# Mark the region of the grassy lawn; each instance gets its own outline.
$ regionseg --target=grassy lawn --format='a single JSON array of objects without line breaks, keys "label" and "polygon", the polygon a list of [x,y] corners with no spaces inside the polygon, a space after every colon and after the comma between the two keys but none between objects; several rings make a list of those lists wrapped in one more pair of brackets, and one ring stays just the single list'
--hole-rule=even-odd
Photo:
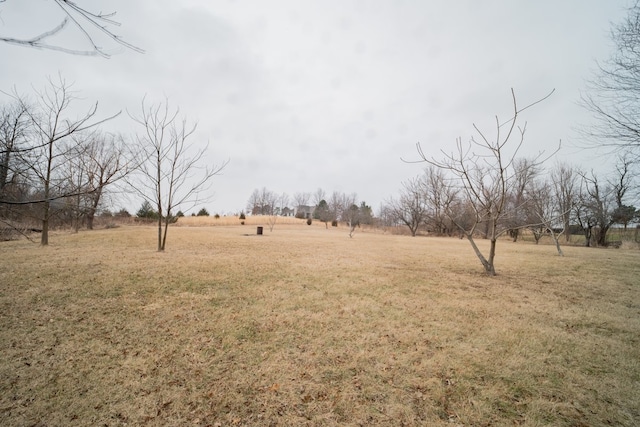
[{"label": "grassy lawn", "polygon": [[154,227],[130,226],[73,234],[52,234],[49,248],[24,241],[0,242],[0,426],[146,425],[151,426],[365,426],[369,425],[472,426],[591,426],[640,425],[640,253],[636,250],[565,247],[565,258],[558,257],[553,246],[499,241],[496,265],[498,277],[487,277],[465,239],[410,237],[360,231],[350,240],[344,227],[325,229],[324,224],[281,223],[257,237],[254,225],[203,226],[180,219],[191,226],[170,228],[166,253],[157,253]]}]

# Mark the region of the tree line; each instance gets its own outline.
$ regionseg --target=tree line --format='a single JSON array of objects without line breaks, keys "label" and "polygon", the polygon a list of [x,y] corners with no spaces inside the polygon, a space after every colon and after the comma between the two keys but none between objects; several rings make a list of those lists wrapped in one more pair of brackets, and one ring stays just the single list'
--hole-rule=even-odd
[{"label": "tree line", "polygon": [[[593,171],[586,172],[577,166],[559,162],[548,168],[538,166],[531,169],[532,159],[516,159],[505,197],[505,207],[499,223],[501,234],[507,234],[516,242],[524,229],[531,233],[536,245],[545,234],[557,240],[570,241],[572,235],[579,234],[584,236],[586,246],[604,246],[608,244],[607,235],[612,226],[618,225],[626,229],[629,224],[640,221],[640,211],[631,204],[635,199],[636,184],[631,173],[632,161],[627,157],[619,157],[615,170],[608,174],[599,175]],[[404,182],[398,194],[385,202],[381,208],[380,219],[385,225],[406,226],[414,237],[420,229],[431,234],[451,236],[460,235],[475,222],[476,208],[460,185],[438,168],[428,165],[421,174]],[[487,202],[487,211],[475,225],[474,233],[483,237],[489,236],[491,224],[488,219],[490,206]]]},{"label": "tree line", "polygon": [[81,114],[77,115],[78,94],[61,75],[56,79],[50,78],[44,88],[31,96],[20,94],[15,90],[7,94],[8,101],[0,105],[0,219],[3,228],[22,232],[27,228],[41,232],[41,245],[49,244],[49,228],[70,225],[77,230],[83,225],[92,230],[95,217],[100,208],[106,205],[105,198],[120,191],[138,195],[154,207],[158,222],[158,251],[165,250],[168,226],[175,221],[175,212],[182,205],[192,206],[206,199],[202,197],[212,184],[211,179],[223,169],[227,162],[211,166],[204,157],[208,146],[190,142],[197,127],[179,115],[179,109],[171,109],[168,100],[150,105],[143,98],[139,115],[128,114],[137,125],[140,133],[130,136],[102,131],[101,126],[121,113],[103,117],[98,116],[98,102],[94,103]]}]

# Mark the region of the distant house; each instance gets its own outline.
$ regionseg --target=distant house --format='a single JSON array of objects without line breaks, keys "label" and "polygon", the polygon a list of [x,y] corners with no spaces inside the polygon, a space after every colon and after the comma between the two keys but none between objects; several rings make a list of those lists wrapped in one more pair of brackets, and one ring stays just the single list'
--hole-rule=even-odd
[{"label": "distant house", "polygon": [[282,209],[281,214],[283,216],[290,217],[295,216],[295,210],[292,208],[286,207]]},{"label": "distant house", "polygon": [[303,218],[308,219],[313,217],[313,213],[315,209],[315,207],[313,206],[301,205],[297,207],[295,216],[299,218]]}]

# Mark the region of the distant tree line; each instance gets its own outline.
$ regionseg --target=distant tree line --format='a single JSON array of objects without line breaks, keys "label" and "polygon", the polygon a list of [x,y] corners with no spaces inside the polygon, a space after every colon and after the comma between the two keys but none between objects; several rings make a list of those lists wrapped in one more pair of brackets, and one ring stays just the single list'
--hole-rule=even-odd
[{"label": "distant tree line", "polygon": [[260,189],[255,189],[248,199],[246,211],[253,215],[264,215],[269,217],[269,223],[271,230],[278,216],[293,216],[303,219],[313,219],[323,222],[327,228],[330,222],[334,227],[340,222],[348,224],[351,237],[355,229],[362,224],[374,224],[374,216],[372,208],[363,201],[358,203],[357,194],[347,194],[335,191],[328,198],[324,189],[318,188],[315,193],[303,192],[295,193],[292,198],[286,193],[277,193],[264,187]]}]

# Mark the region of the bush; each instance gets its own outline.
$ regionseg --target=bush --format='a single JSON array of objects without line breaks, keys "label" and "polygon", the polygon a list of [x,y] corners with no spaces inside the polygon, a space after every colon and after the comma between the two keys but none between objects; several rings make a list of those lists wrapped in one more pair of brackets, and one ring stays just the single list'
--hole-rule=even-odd
[{"label": "bush", "polygon": [[209,216],[209,213],[206,208],[202,208],[197,214],[197,216]]},{"label": "bush", "polygon": [[244,220],[246,219],[244,211],[243,213],[242,211],[239,217],[240,220]]},{"label": "bush", "polygon": [[220,217],[220,216],[217,212],[214,216],[215,219],[219,219]]},{"label": "bush", "polygon": [[117,217],[123,218],[127,218],[131,217],[131,215],[126,209],[123,208],[114,215]]},{"label": "bush", "polygon": [[306,225],[311,225],[312,223],[312,219],[310,218],[308,218],[306,222],[308,224]]},{"label": "bush", "polygon": [[331,223],[332,227],[337,227],[338,225],[338,221],[334,219]]},{"label": "bush", "polygon": [[181,210],[175,215],[178,217],[183,217],[185,216],[183,212]]}]

